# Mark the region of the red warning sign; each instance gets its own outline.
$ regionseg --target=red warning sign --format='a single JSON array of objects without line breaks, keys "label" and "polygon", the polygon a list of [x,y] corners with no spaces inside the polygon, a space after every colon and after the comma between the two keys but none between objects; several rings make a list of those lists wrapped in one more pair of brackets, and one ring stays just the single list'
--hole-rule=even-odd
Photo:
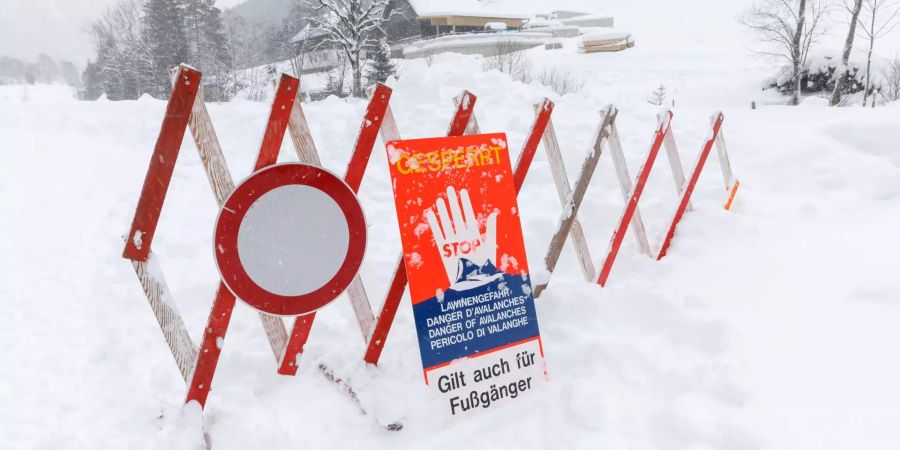
[{"label": "red warning sign", "polygon": [[387,147],[405,261],[426,382],[437,390],[451,416],[500,404],[536,387],[544,375],[543,356],[506,137],[504,133],[388,142]]}]

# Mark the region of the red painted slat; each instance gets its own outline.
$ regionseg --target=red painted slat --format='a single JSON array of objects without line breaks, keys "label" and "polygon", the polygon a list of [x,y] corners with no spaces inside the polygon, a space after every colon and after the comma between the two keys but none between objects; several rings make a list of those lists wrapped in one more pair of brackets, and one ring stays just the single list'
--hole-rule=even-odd
[{"label": "red painted slat", "polygon": [[183,138],[186,131],[193,104],[200,87],[201,72],[181,65],[168,103],[165,115],[149,166],[123,253],[124,258],[136,261],[146,261],[150,252],[152,242]]},{"label": "red painted slat", "polygon": [[235,304],[235,298],[224,284],[220,282],[204,334],[197,360],[191,377],[190,384],[185,402],[198,401],[202,409],[204,407],[209,393],[227,330]]},{"label": "red painted slat", "polygon": [[514,171],[514,183],[517,194],[520,191],[529,170],[537,149],[549,121],[552,112],[555,105],[550,99],[544,99],[540,106],[539,114],[536,116],[529,135],[517,160]]},{"label": "red painted slat", "polygon": [[282,73],[272,105],[258,155],[254,168],[254,172],[276,163],[286,130],[299,85],[299,79]]},{"label": "red painted slat", "polygon": [[312,325],[315,319],[315,312],[307,315],[299,316],[296,318],[277,371],[280,375],[295,376],[298,368],[297,360],[297,356],[302,354],[305,344],[309,337]]},{"label": "red painted slat", "polygon": [[629,225],[634,214],[648,178],[651,171],[671,122],[671,118],[661,123],[655,134],[655,136],[645,162],[639,171],[633,190],[631,197],[626,205],[622,215],[619,221],[618,227],[614,233],[610,242],[608,253],[602,264],[597,283],[604,287],[607,280],[613,264],[627,231]]},{"label": "red painted slat", "polygon": [[386,296],[382,310],[378,317],[364,357],[364,361],[370,364],[377,364],[384,347],[385,342],[394,320],[407,285],[408,279],[403,260],[402,254],[400,260],[395,268],[394,274]]},{"label": "red painted slat", "polygon": [[[371,364],[378,364],[388,334],[392,325],[408,281],[402,254],[395,268],[393,277],[381,312],[376,320],[376,324],[366,350],[364,357],[365,362]],[[448,130],[447,136],[458,136],[463,135],[472,115],[477,96],[465,90],[462,95]]]},{"label": "red painted slat", "polygon": [[391,89],[385,85],[378,83],[366,110],[353,153],[347,168],[344,180],[355,192],[359,190],[369,160],[388,104],[392,93]]},{"label": "red painted slat", "polygon": [[447,136],[458,136],[464,134],[466,128],[472,115],[477,97],[469,91],[464,90],[459,97],[460,100],[457,105],[457,109],[448,128]]},{"label": "red painted slat", "polygon": [[[675,232],[676,227],[682,218],[690,201],[690,198],[714,143],[723,123],[724,117],[720,112],[712,125],[712,135],[705,143],[699,155],[693,171],[686,187],[682,193],[679,203],[671,223],[658,254],[657,260],[661,259],[665,256]],[[731,200],[735,192],[731,193],[726,209],[730,206]],[[736,191],[737,183],[735,183],[734,191]]]},{"label": "red painted slat", "polygon": [[[235,296],[220,282],[204,334],[185,403],[196,400],[204,407],[208,395],[235,304]],[[283,74],[274,98],[254,169],[256,171],[276,163],[300,80]]]}]

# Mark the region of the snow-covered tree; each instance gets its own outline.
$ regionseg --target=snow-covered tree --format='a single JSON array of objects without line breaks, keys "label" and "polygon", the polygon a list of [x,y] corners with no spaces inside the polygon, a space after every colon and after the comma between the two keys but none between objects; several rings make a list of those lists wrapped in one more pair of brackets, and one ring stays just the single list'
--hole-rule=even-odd
[{"label": "snow-covered tree", "polygon": [[845,84],[848,71],[849,58],[852,51],[854,38],[856,35],[856,29],[859,16],[862,8],[863,0],[849,0],[849,5],[845,0],[845,7],[850,14],[849,29],[842,54],[841,64],[834,73],[834,88],[830,100],[830,105],[835,106],[839,104],[841,100],[841,94]]},{"label": "snow-covered tree", "polygon": [[[132,99],[146,93],[165,99],[171,91],[168,70],[181,63],[187,63],[197,67],[207,75],[206,82],[214,81],[219,88],[232,84],[230,79],[233,72],[233,57],[223,25],[220,11],[215,5],[215,0],[120,0],[108,8],[90,27],[97,53],[92,66],[94,80],[111,99]],[[209,94],[224,93],[223,88]]]},{"label": "snow-covered tree", "polygon": [[759,52],[786,60],[790,65],[790,75],[794,82],[794,92],[791,97],[790,103],[795,105],[799,104],[801,92],[801,76],[810,48],[823,34],[822,20],[826,10],[826,4],[821,0],[756,0],[741,19],[742,23],[755,32],[767,47]]},{"label": "snow-covered tree", "polygon": [[350,67],[352,75],[352,95],[360,97],[364,95],[362,84],[362,70],[363,66],[362,55],[364,50],[374,48],[384,34],[383,25],[391,16],[393,12],[385,12],[390,0],[305,0],[305,3],[321,14],[309,18],[314,28],[324,31],[326,36],[322,43],[335,46],[344,54]]},{"label": "snow-covered tree", "polygon": [[90,31],[98,53],[94,62],[102,89],[112,99],[136,98],[145,92],[153,92],[153,61],[149,37],[146,32],[142,0],[122,0],[106,9],[102,16],[91,24]]},{"label": "snow-covered tree", "polygon": [[391,49],[387,42],[383,38],[376,47],[369,52],[369,61],[366,74],[367,84],[371,85],[377,82],[384,82],[390,77],[396,75],[396,68],[394,64],[391,60]]},{"label": "snow-covered tree", "polygon": [[[859,19],[859,35],[866,40],[868,44],[866,76],[864,94],[863,107],[867,104],[871,89],[871,67],[872,57],[875,41],[894,30],[900,22],[900,6],[896,0],[863,0],[863,11],[862,15]],[[875,101],[873,94],[872,106],[874,107]]]}]

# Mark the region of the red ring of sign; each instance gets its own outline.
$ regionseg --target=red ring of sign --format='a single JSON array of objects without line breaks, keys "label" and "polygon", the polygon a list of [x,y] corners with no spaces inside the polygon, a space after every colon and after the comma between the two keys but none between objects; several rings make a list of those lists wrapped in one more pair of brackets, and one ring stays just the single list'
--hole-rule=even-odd
[{"label": "red ring of sign", "polygon": [[[366,230],[364,214],[355,193],[345,182],[335,175],[319,167],[296,163],[286,163],[270,166],[254,173],[234,189],[221,208],[215,227],[214,238],[215,259],[223,282],[234,295],[252,307],[263,312],[276,315],[295,316],[311,313],[331,302],[344,291],[360,268],[366,247]],[[325,284],[312,292],[295,296],[284,296],[267,291],[254,282],[244,269],[239,257],[237,241],[240,225],[253,203],[269,191],[287,185],[304,185],[318,189],[333,199],[346,217],[349,233],[348,250],[343,262],[335,275]]]}]

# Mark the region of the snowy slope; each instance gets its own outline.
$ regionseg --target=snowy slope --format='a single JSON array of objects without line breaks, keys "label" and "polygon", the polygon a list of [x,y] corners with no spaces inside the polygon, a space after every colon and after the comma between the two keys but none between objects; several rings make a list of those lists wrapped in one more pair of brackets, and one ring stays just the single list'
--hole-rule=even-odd
[{"label": "snowy slope", "polygon": [[[638,169],[651,137],[656,109],[644,98],[662,82],[676,99],[674,128],[686,167],[693,161],[713,110],[722,109],[732,163],[743,184],[733,213],[723,212],[721,178],[712,158],[694,195],[695,211],[686,215],[667,258],[658,263],[639,256],[627,238],[606,289],[581,281],[574,255],[567,247],[547,293],[537,303],[551,381],[547,390],[510,408],[446,427],[423,384],[410,307],[404,301],[378,369],[361,365],[363,345],[345,298],[321,312],[296,378],[278,377],[256,313],[237,305],[205,417],[205,431],[214,448],[550,448],[892,448],[899,440],[900,363],[891,355],[900,336],[900,288],[893,259],[900,247],[900,159],[899,104],[873,110],[769,106],[750,111],[749,101],[772,101],[757,89],[768,67],[738,47],[747,38],[734,28],[731,2],[692,0],[684,5],[683,23],[696,23],[703,8],[712,8],[709,34],[697,27],[658,28],[679,17],[668,2],[652,2],[660,12],[641,25],[628,1],[602,3],[619,17],[634,17],[634,25],[618,23],[635,34],[639,46],[618,54],[578,55],[571,49],[529,52],[536,67],[561,64],[586,79],[583,93],[559,98],[543,87],[512,82],[501,73],[484,73],[476,57],[438,56],[430,69],[421,60],[405,64],[391,103],[404,138],[443,134],[451,114],[450,98],[466,87],[480,97],[475,110],[483,131],[507,131],[513,149],[519,149],[532,119],[531,104],[550,94],[558,104],[554,119],[571,179],[587,150],[601,108],[612,101],[620,107],[619,127],[632,175]],[[0,247],[0,306],[0,448],[198,448],[204,436],[197,410],[178,414],[185,389],[129,264],[121,258],[121,235],[127,230],[166,103],[147,98],[131,102],[76,102],[65,88],[42,86],[0,87]],[[184,142],[154,246],[193,338],[199,341],[218,276],[208,244],[217,210],[190,137]],[[379,141],[361,191],[371,237],[362,274],[372,298],[381,298],[399,247],[385,157]],[[235,102],[208,107],[236,181],[248,175],[268,112],[266,103]],[[303,106],[326,167],[342,173],[366,103],[331,99]],[[530,264],[539,265],[560,209],[545,160],[540,152],[520,198]],[[581,214],[594,257],[601,256],[623,205],[609,158],[604,154]],[[640,205],[652,239],[659,236],[675,202],[672,181],[660,160]],[[352,383],[370,414],[366,416],[316,370],[323,361]],[[403,421],[402,432],[387,432],[375,422]],[[294,160],[287,142],[281,160]]]}]

